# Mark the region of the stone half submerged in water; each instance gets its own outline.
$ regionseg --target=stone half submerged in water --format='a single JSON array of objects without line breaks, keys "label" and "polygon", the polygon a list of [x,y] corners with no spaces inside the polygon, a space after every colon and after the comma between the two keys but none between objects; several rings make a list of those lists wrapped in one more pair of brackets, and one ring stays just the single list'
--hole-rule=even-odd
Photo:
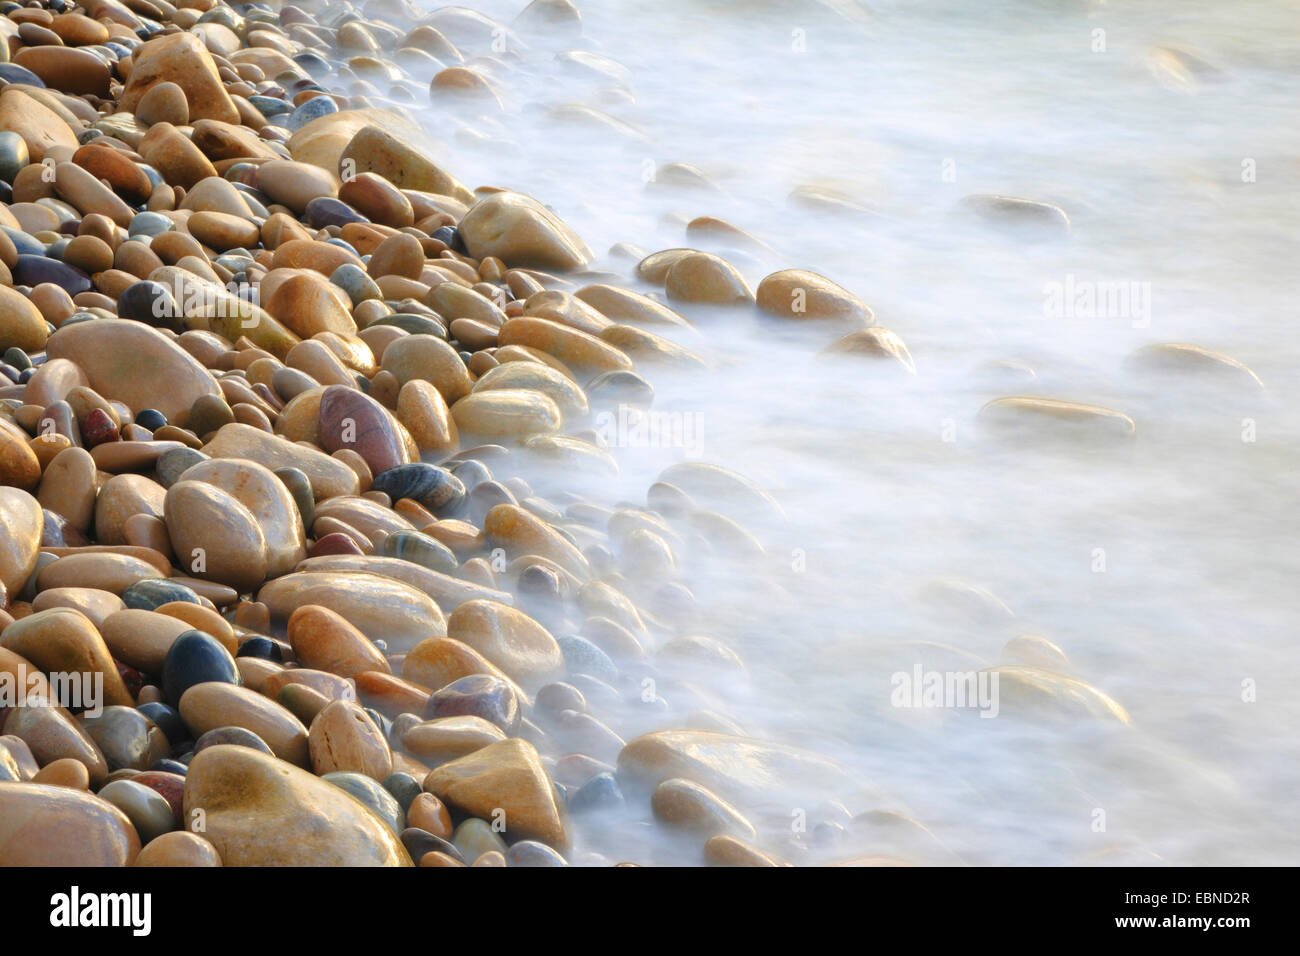
[{"label": "stone half submerged in water", "polygon": [[1012,396],[991,400],[980,410],[979,417],[991,434],[1007,439],[1109,441],[1131,439],[1136,433],[1136,424],[1127,414],[1102,406],[1033,396]]},{"label": "stone half submerged in water", "polygon": [[806,750],[723,733],[692,730],[672,730],[646,734],[629,741],[617,758],[619,778],[650,789],[667,780],[681,778],[705,786],[742,807],[760,801],[773,805],[783,800],[799,800],[813,795],[823,799],[827,793],[850,794],[864,790],[830,759]]}]

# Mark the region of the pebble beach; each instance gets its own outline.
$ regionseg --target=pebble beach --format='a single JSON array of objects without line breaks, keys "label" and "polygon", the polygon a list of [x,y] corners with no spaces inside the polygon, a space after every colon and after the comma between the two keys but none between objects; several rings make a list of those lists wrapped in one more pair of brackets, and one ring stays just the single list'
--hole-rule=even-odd
[{"label": "pebble beach", "polygon": [[[917,316],[942,282],[918,280],[904,254],[875,266],[905,277],[917,291],[916,311],[790,252],[773,220],[741,226],[720,214],[745,208],[711,170],[663,157],[639,127],[617,118],[635,102],[633,72],[605,52],[571,0],[539,0],[492,14],[404,1],[36,0],[0,4],[0,866],[712,866],[1022,863],[1037,848],[1055,862],[1119,863],[1216,860],[1215,851],[1172,840],[1132,794],[1163,787],[1178,822],[1215,830],[1250,804],[1227,774],[1167,727],[1168,711],[1119,649],[1072,630],[1093,601],[1121,644],[1144,625],[1142,595],[1098,589],[1109,560],[1123,573],[1126,509],[1095,497],[1226,455],[1187,436],[1221,428],[1235,451],[1282,414],[1261,373],[1192,323],[1150,330],[1150,291],[1102,288],[1102,298],[1124,292],[1123,372],[1107,377],[989,334],[976,347],[943,342]],[[1096,308],[1054,258],[1104,216],[1069,190],[953,189],[941,218],[972,246],[941,251],[970,265],[980,283],[1049,261],[1048,320]],[[634,234],[645,216],[571,199],[584,174],[516,117],[522,92],[543,82],[586,84],[587,100],[549,108],[544,121],[611,147],[637,184],[674,208]],[[785,205],[849,236],[907,236],[907,216],[810,180],[788,192]],[[1052,527],[1079,554],[1080,576],[1063,580],[1019,538],[1014,548],[984,529],[1014,521],[1038,485],[1053,485]],[[1217,717],[1264,674],[1275,646],[1231,662],[1188,653],[1208,694],[1190,719],[1213,737]],[[1154,47],[1140,82],[1161,88],[1207,83],[1208,65],[1175,47]],[[1258,485],[1259,472],[1160,501],[1190,512]],[[1285,528],[1233,515],[1264,548]],[[1149,623],[1151,649],[1193,625]],[[949,388],[948,367],[997,339]],[[1146,391],[1152,382],[1174,395],[1175,415]],[[952,560],[918,560],[932,537]],[[1294,712],[1269,712],[1275,730],[1294,725]],[[528,168],[527,182],[484,180]]]}]

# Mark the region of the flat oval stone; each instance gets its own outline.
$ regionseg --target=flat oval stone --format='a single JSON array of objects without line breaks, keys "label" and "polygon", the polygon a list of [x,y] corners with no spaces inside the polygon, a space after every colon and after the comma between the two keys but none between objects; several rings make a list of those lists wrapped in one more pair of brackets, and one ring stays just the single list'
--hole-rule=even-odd
[{"label": "flat oval stone", "polygon": [[266,579],[268,565],[266,539],[257,520],[236,498],[215,485],[183,479],[167,489],[164,511],[171,544],[182,566],[196,576],[228,585],[241,593],[253,591]]},{"label": "flat oval stone", "polygon": [[714,254],[702,252],[692,252],[673,262],[665,278],[665,287],[669,301],[725,306],[745,305],[754,303],[754,296],[742,276],[728,261]]},{"label": "flat oval stone", "polygon": [[322,447],[330,453],[349,448],[358,453],[376,475],[407,464],[409,460],[404,442],[397,433],[393,418],[379,403],[357,390],[339,386],[330,386],[325,389],[320,398],[319,427]]},{"label": "flat oval stone", "polygon": [[210,682],[191,686],[180,699],[179,710],[188,727],[198,735],[218,727],[235,726],[252,731],[268,745],[277,757],[297,766],[309,766],[308,729],[285,708],[255,691],[232,683]]},{"label": "flat oval stone", "polygon": [[189,689],[201,683],[216,682],[238,685],[241,681],[233,656],[216,638],[200,630],[188,630],[178,637],[167,652],[161,675],[163,692],[174,707]]},{"label": "flat oval stone", "polygon": [[327,605],[373,641],[383,640],[392,651],[405,651],[429,636],[445,636],[445,619],[437,604],[425,594],[399,581],[374,575],[342,572],[307,571],[293,573],[264,584],[257,599],[267,605],[274,618],[287,619],[300,605]]},{"label": "flat oval stone", "polygon": [[311,200],[322,196],[337,197],[337,186],[333,176],[319,167],[310,164],[288,160],[272,160],[259,165],[257,173],[257,187],[274,202],[283,204],[298,213],[303,213]]},{"label": "flat oval stone", "polygon": [[185,818],[190,821],[194,809],[204,810],[206,836],[228,866],[273,865],[323,866],[411,866],[411,859],[388,824],[348,792],[310,773],[243,747],[213,747],[194,757],[186,779]]},{"label": "flat oval stone", "polygon": [[107,763],[97,746],[76,721],[61,710],[49,707],[24,707],[13,708],[3,727],[7,736],[16,737],[24,742],[37,762],[43,766],[60,759],[73,759],[85,765],[92,787],[100,785],[108,775]]},{"label": "flat oval stone", "polygon": [[163,578],[147,578],[134,582],[121,592],[121,600],[126,608],[152,611],[165,604],[176,602],[183,602],[197,605],[201,604],[199,597],[192,589],[178,582]]},{"label": "flat oval stone", "polygon": [[396,466],[375,475],[371,490],[385,492],[393,502],[406,497],[436,513],[441,509],[452,507],[463,498],[465,491],[463,483],[444,468],[421,462]]},{"label": "flat oval stone", "polygon": [[874,323],[873,311],[851,293],[817,273],[804,270],[791,269],[773,273],[762,280],[757,288],[756,299],[758,307],[769,314],[782,318],[795,319],[826,319],[851,322],[860,325],[870,325]]},{"label": "flat oval stone", "polygon": [[293,467],[307,475],[317,500],[338,495],[353,495],[359,492],[359,481],[355,472],[343,463],[319,451],[296,444],[278,436],[268,434],[254,427],[236,422],[222,427],[214,439],[203,448],[204,453],[213,458],[240,458],[252,460],[272,470]]},{"label": "flat oval stone", "polygon": [[[305,532],[296,502],[285,483],[266,467],[249,460],[218,458],[197,463],[183,474],[181,482],[202,482],[214,486],[241,504],[253,518],[263,537],[267,577],[276,577],[289,572],[306,556]],[[311,488],[307,482],[309,499]]]},{"label": "flat oval stone", "polygon": [[472,600],[459,605],[448,619],[448,637],[462,642],[473,648],[528,691],[563,677],[565,672],[563,654],[551,634],[541,625],[519,610],[489,600]]},{"label": "flat oval stone", "polygon": [[109,801],[83,791],[45,784],[0,782],[0,867],[57,866],[74,867],[131,865],[140,850],[140,838],[128,817]]},{"label": "flat oval stone", "polygon": [[91,675],[96,686],[84,688],[74,684],[69,690],[79,699],[58,701],[59,705],[78,708],[95,706],[92,698],[102,693],[99,704],[133,707],[135,702],[125,685],[100,633],[86,616],[71,608],[53,608],[28,615],[9,625],[0,634],[0,645],[21,656],[46,673],[59,673],[71,675]]},{"label": "flat oval stone", "polygon": [[1013,396],[992,400],[981,409],[980,418],[990,430],[1002,438],[1029,439],[1123,440],[1131,438],[1136,432],[1135,422],[1125,414],[1102,406],[1031,396]]},{"label": "flat oval stone", "polygon": [[442,573],[452,573],[460,566],[455,555],[448,547],[429,535],[413,531],[399,531],[385,537],[381,550],[383,555],[413,562]]},{"label": "flat oval stone", "polygon": [[220,391],[206,369],[181,348],[156,330],[140,323],[121,319],[102,319],[65,326],[54,333],[47,344],[47,354],[52,358],[64,358],[75,362],[85,373],[91,387],[106,399],[120,401],[134,412],[147,408],[157,408],[172,424],[185,425],[194,402],[202,395],[219,395]]},{"label": "flat oval stone", "polygon": [[329,608],[316,605],[305,605],[297,608],[289,617],[287,630],[290,643],[299,662],[307,667],[320,669],[347,678],[367,671],[390,672],[390,667],[386,659],[368,638],[339,614]]},{"label": "flat oval stone", "polygon": [[572,574],[584,580],[590,576],[590,566],[579,550],[570,542],[543,521],[517,505],[499,504],[489,510],[484,521],[484,531],[490,543],[495,547],[502,547],[511,555],[536,555],[550,559]]},{"label": "flat oval stone", "polygon": [[460,399],[452,406],[451,411],[460,432],[487,440],[525,437],[540,434],[549,434],[559,431],[563,425],[563,416],[555,401],[542,392],[521,388],[502,388],[473,393]]},{"label": "flat oval stone", "polygon": [[491,194],[476,202],[458,225],[458,231],[470,255],[480,259],[489,256],[499,258],[509,266],[564,270],[580,268],[593,258],[590,249],[562,220],[535,199],[520,193],[505,191]]},{"label": "flat oval stone", "polygon": [[408,730],[402,737],[402,744],[410,753],[432,765],[461,757],[489,745],[506,739],[506,734],[500,727],[478,716],[467,715],[463,716],[445,717],[423,722]]},{"label": "flat oval stone", "polygon": [[82,271],[60,261],[42,256],[21,254],[11,270],[15,283],[34,287],[46,283],[51,283],[60,287],[72,297],[92,289],[90,278]]}]

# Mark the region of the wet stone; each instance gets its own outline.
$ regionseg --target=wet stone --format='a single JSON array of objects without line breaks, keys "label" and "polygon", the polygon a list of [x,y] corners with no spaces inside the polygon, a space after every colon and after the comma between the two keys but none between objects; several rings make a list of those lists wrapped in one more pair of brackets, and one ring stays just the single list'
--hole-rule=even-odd
[{"label": "wet stone", "polygon": [[395,835],[400,835],[405,828],[405,814],[396,799],[378,781],[359,773],[348,771],[338,771],[324,774],[321,778],[345,791],[371,810]]},{"label": "wet stone", "polygon": [[125,608],[152,611],[165,604],[178,601],[195,604],[202,603],[197,593],[185,585],[163,578],[147,578],[132,583],[122,591],[121,596]]},{"label": "wet stone", "polygon": [[226,649],[217,639],[202,631],[190,630],[180,635],[169,649],[162,671],[162,687],[167,700],[174,705],[178,704],[182,696],[189,688],[201,683],[220,682],[238,685],[242,683],[234,660]]},{"label": "wet stone", "polygon": [[162,732],[170,745],[180,744],[190,739],[190,734],[179,714],[175,709],[165,703],[154,701],[139,705],[138,712],[153,722],[156,727]]},{"label": "wet stone", "polygon": [[507,682],[491,675],[473,674],[456,680],[435,692],[431,697],[427,711],[428,719],[455,716],[477,716],[499,727],[509,735],[518,731],[522,716],[516,694]]},{"label": "wet stone", "polygon": [[394,557],[409,561],[438,572],[453,573],[459,566],[456,557],[448,547],[429,535],[418,532],[399,531],[386,536],[381,550],[384,556]]},{"label": "wet stone", "polygon": [[203,733],[194,743],[193,750],[196,754],[212,746],[228,745],[247,747],[274,757],[273,750],[255,733],[245,728],[234,726],[227,726],[212,729]]},{"label": "wet stone", "polygon": [[375,475],[372,490],[385,492],[393,502],[403,498],[410,498],[437,514],[443,509],[452,509],[465,496],[465,485],[445,469],[426,463],[411,463],[392,468]]},{"label": "wet stone", "polygon": [[614,775],[606,772],[594,776],[569,796],[565,804],[570,813],[575,815],[615,811],[621,809],[625,803],[625,798]]},{"label": "wet stone", "polygon": [[396,800],[404,813],[408,811],[409,807],[422,792],[419,781],[409,774],[402,772],[393,772],[382,781],[382,785]]},{"label": "wet stone", "polygon": [[121,769],[144,770],[169,753],[169,741],[161,729],[147,716],[133,707],[109,706],[97,717],[83,718],[83,728],[99,748],[108,764],[110,772]]}]

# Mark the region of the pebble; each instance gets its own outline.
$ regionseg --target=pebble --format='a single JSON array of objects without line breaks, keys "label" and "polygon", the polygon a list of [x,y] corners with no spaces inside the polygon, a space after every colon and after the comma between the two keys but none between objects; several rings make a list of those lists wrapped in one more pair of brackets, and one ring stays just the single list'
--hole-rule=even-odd
[{"label": "pebble", "polygon": [[478,716],[466,715],[440,718],[423,722],[408,730],[402,737],[402,745],[411,753],[432,766],[466,755],[491,744],[507,739],[505,732],[496,725]]},{"label": "pebble", "polygon": [[564,271],[584,267],[593,257],[591,251],[573,231],[552,212],[531,197],[516,192],[498,192],[479,200],[458,224],[458,232],[471,256],[478,258],[493,256],[513,267],[532,267]]},{"label": "pebble", "polygon": [[185,351],[157,331],[140,323],[121,319],[102,319],[96,321],[64,326],[51,336],[47,344],[47,353],[51,359],[63,358],[75,362],[84,372],[91,388],[107,399],[122,402],[130,409],[156,408],[173,424],[184,425],[195,401],[202,395],[219,395],[219,390],[205,369]]},{"label": "pebble", "polygon": [[399,581],[374,575],[311,571],[293,573],[266,583],[258,593],[258,600],[267,605],[273,616],[286,619],[301,605],[327,605],[373,641],[384,641],[391,650],[405,651],[429,636],[445,636],[445,618],[435,602],[425,594]]},{"label": "pebble", "polygon": [[241,593],[255,590],[267,577],[267,550],[265,538],[256,518],[238,500],[215,485],[183,479],[170,487],[165,494],[164,515],[171,543],[182,566],[196,576],[231,586]]},{"label": "pebble", "polygon": [[[0,585],[8,595],[17,595],[36,568],[43,523],[41,506],[37,499],[19,488],[0,486]],[[4,430],[0,430],[0,478],[5,477],[3,463],[6,450]]]},{"label": "pebble", "polygon": [[99,716],[83,718],[82,724],[85,731],[96,744],[106,760],[110,772],[122,769],[145,770],[169,754],[169,741],[160,728],[148,717],[131,706],[107,706]]},{"label": "pebble", "polygon": [[515,738],[490,745],[432,770],[422,786],[450,807],[485,820],[494,818],[494,811],[500,810],[504,815],[505,833],[512,839],[536,839],[553,847],[561,848],[567,845],[568,837],[561,811],[555,800],[554,790],[536,749],[524,740]]},{"label": "pebble", "polygon": [[226,866],[279,865],[316,866],[412,866],[412,861],[400,841],[385,822],[345,790],[306,771],[246,748],[217,746],[196,755],[190,765],[185,788],[185,820],[192,820],[193,810],[203,810],[205,834]]},{"label": "pebble", "polygon": [[349,701],[337,700],[330,703],[317,714],[310,727],[309,746],[311,765],[316,774],[323,776],[338,771],[354,772],[382,781],[392,773],[392,757],[388,744],[374,723],[358,705]]},{"label": "pebble", "polygon": [[495,440],[558,432],[563,424],[563,415],[554,400],[542,392],[524,388],[507,387],[472,393],[457,401],[450,409],[459,431],[486,440]]},{"label": "pebble", "polygon": [[4,726],[6,735],[20,739],[25,743],[38,764],[44,766],[60,759],[73,759],[85,765],[91,785],[96,787],[103,783],[109,772],[106,760],[93,741],[78,724],[62,710],[48,707],[20,707],[12,710]]},{"label": "pebble", "polygon": [[185,831],[174,831],[157,836],[142,849],[132,865],[138,867],[219,867],[223,864],[220,855],[210,842],[196,834]]},{"label": "pebble", "polygon": [[508,734],[517,733],[522,719],[519,697],[507,680],[487,674],[473,674],[458,679],[436,690],[429,698],[427,714],[430,719],[463,716],[475,716],[495,725]]},{"label": "pebble", "polygon": [[404,813],[395,798],[377,781],[363,774],[349,771],[336,771],[320,775],[322,779],[337,787],[350,795],[368,809],[387,826],[394,836],[399,836],[406,829]]},{"label": "pebble", "polygon": [[537,688],[563,676],[565,671],[563,654],[552,635],[541,625],[519,610],[489,600],[471,600],[459,605],[447,620],[448,638],[461,641],[478,652],[527,690]]},{"label": "pebble", "polygon": [[464,484],[444,468],[421,462],[394,466],[375,475],[371,490],[385,492],[393,502],[405,498],[415,501],[435,513],[458,504],[465,494]]},{"label": "pebble", "polygon": [[124,813],[133,825],[141,841],[145,844],[175,828],[175,821],[171,806],[158,792],[130,779],[118,779],[108,783],[99,791],[98,796],[111,803]]},{"label": "pebble", "polygon": [[218,682],[233,685],[241,683],[235,661],[229,650],[216,638],[202,631],[187,629],[175,638],[168,649],[161,670],[162,687],[167,700],[177,707],[187,691],[200,684]]},{"label": "pebble", "polygon": [[135,702],[122,680],[111,655],[100,633],[86,616],[71,608],[57,607],[31,614],[9,625],[0,635],[0,645],[25,658],[42,671],[93,675],[96,682],[102,680],[102,704],[133,706]]},{"label": "pebble", "polygon": [[288,618],[288,637],[297,658],[304,666],[323,670],[347,678],[367,671],[390,672],[390,667],[383,655],[368,638],[338,613],[326,607],[308,604],[298,607]]},{"label": "pebble", "polygon": [[740,811],[704,787],[690,781],[675,778],[663,781],[655,787],[651,797],[651,808],[656,818],[672,826],[710,837],[718,835],[730,835],[749,840],[755,839],[756,833],[752,825]]},{"label": "pebble", "polygon": [[180,87],[186,99],[189,119],[213,119],[235,124],[240,122],[239,113],[221,81],[215,62],[203,43],[193,34],[181,32],[149,40],[135,49],[129,79],[118,101],[118,110],[134,111],[147,92],[161,83],[172,83]]},{"label": "pebble", "polygon": [[47,784],[0,782],[0,866],[54,866],[77,867],[131,865],[141,848],[141,841],[130,819],[108,800],[79,790]]},{"label": "pebble", "polygon": [[310,765],[307,728],[284,707],[254,691],[231,682],[208,682],[193,685],[181,696],[178,709],[187,726],[198,735],[218,727],[235,726],[251,731],[264,741],[278,758],[294,765],[305,767]]}]

